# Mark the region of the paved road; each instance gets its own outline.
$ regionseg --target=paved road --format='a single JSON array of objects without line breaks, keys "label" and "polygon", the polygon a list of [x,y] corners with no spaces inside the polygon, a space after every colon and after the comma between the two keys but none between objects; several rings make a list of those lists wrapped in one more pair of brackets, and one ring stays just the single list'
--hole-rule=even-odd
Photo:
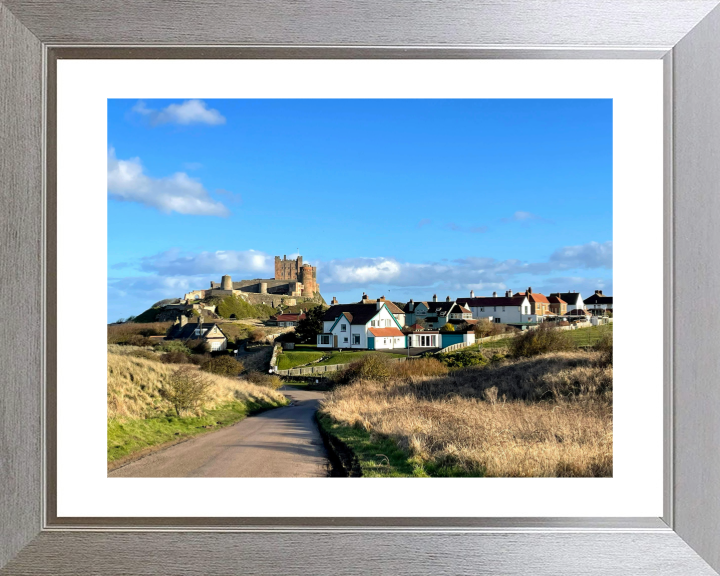
[{"label": "paved road", "polygon": [[293,400],[293,405],[268,411],[245,419],[232,426],[194,438],[150,455],[110,472],[109,477],[323,477],[329,475],[329,461],[320,435],[314,420],[314,414],[322,397],[322,393],[289,388],[282,391]]}]

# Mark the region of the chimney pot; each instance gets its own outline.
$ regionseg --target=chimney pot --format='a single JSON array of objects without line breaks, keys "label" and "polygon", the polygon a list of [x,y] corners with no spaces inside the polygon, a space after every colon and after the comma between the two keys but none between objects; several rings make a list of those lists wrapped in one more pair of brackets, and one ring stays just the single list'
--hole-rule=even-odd
[{"label": "chimney pot", "polygon": [[470,298],[474,298],[475,297],[474,290],[471,290],[470,293]]},{"label": "chimney pot", "polygon": [[494,291],[493,293],[493,297],[497,297],[497,292]]},{"label": "chimney pot", "polygon": [[532,294],[532,288],[530,287],[528,287],[527,292],[528,294]]},{"label": "chimney pot", "polygon": [[434,294],[433,297],[433,302],[437,302],[437,294]]},{"label": "chimney pot", "polygon": [[446,302],[450,302],[451,300],[450,301],[450,297],[449,294],[446,298]]}]

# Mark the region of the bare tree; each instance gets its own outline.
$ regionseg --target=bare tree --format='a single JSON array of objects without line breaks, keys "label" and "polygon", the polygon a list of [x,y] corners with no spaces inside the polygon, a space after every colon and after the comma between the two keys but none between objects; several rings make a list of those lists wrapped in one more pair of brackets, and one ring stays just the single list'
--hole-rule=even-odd
[{"label": "bare tree", "polygon": [[181,412],[195,409],[203,403],[207,399],[209,390],[212,386],[212,382],[196,369],[188,366],[183,366],[174,372],[170,377],[168,384],[164,387],[160,389],[161,396],[173,405],[176,411],[177,416],[181,417]]}]

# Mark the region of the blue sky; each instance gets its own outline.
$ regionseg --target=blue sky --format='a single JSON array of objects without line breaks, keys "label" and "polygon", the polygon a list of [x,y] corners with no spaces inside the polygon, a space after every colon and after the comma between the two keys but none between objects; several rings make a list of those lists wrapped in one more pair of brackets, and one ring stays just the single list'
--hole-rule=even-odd
[{"label": "blue sky", "polygon": [[579,290],[584,296],[599,288],[612,295],[612,100],[108,100],[108,321],[142,312],[159,299],[179,297],[187,290],[206,287],[226,272],[235,279],[273,277],[273,256],[302,254],[305,261],[317,266],[322,295],[329,301],[335,295],[342,302],[358,301],[362,292],[399,300],[467,296],[472,288],[477,295],[528,288],[541,292]]}]

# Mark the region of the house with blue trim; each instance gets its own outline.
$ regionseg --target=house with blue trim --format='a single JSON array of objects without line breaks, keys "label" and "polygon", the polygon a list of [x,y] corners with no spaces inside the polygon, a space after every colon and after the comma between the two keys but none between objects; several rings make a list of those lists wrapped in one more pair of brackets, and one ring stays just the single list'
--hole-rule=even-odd
[{"label": "house with blue trim", "polygon": [[406,349],[407,343],[407,336],[401,331],[402,325],[390,310],[387,301],[378,301],[371,303],[341,304],[330,307],[325,313],[323,320],[323,332],[317,336],[317,348],[385,350],[390,349]]}]

